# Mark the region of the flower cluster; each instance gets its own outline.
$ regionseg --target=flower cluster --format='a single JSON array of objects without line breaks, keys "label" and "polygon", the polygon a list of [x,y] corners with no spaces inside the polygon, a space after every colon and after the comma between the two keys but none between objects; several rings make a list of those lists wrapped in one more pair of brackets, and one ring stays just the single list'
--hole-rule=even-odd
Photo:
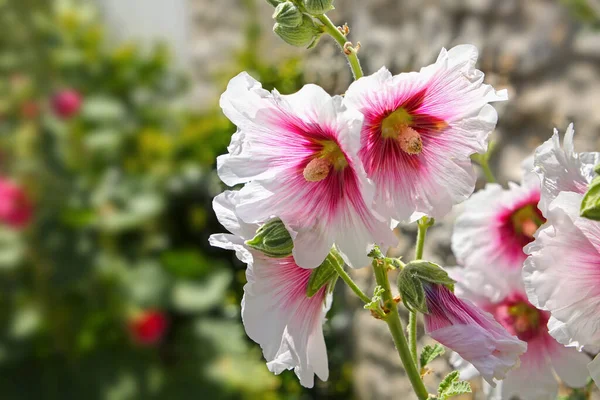
[{"label": "flower cluster", "polygon": [[[458,261],[464,268],[451,269],[450,274],[457,282],[457,293],[491,314],[509,331],[528,344],[527,351],[521,358],[521,365],[508,373],[501,385],[493,391],[493,396],[503,399],[518,395],[526,399],[554,398],[559,390],[556,376],[569,387],[579,388],[585,386],[588,374],[585,369],[590,357],[562,345],[582,340],[587,344],[594,344],[593,338],[577,339],[573,335],[582,335],[581,325],[593,328],[596,309],[590,304],[587,316],[582,316],[582,301],[593,303],[593,271],[600,263],[597,247],[593,247],[593,227],[598,223],[578,217],[581,198],[593,176],[593,168],[600,160],[600,153],[575,153],[573,149],[573,125],[568,128],[561,148],[558,131],[551,139],[539,146],[532,158],[523,163],[523,179],[520,185],[510,183],[507,190],[492,182],[465,202],[464,211],[457,219],[452,240],[452,246]],[[452,360],[466,378],[476,375],[476,370],[456,354]],[[592,230],[579,231],[572,223],[576,220]],[[577,280],[584,286],[574,287]],[[596,227],[596,239],[600,230]]]},{"label": "flower cluster", "polygon": [[[488,103],[506,99],[506,94],[482,83],[484,74],[475,68],[477,49],[463,44],[448,51],[443,49],[435,63],[416,72],[393,76],[385,69],[352,83],[344,97],[329,95],[317,85],[307,85],[292,96],[269,92],[245,72],[231,80],[220,102],[223,111],[238,128],[225,155],[217,159],[218,175],[228,185],[245,184],[239,191],[228,191],[215,198],[214,208],[219,220],[232,234],[211,236],[212,245],[235,250],[239,259],[248,264],[242,315],[248,335],[261,345],[270,370],[276,373],[293,368],[304,386],[312,386],[314,375],[327,379],[327,361],[321,326],[330,301],[325,286],[312,298],[307,295],[307,286],[313,269],[321,265],[333,247],[350,267],[358,268],[370,265],[369,250],[375,244],[384,251],[396,242],[391,227],[396,221],[413,221],[424,215],[442,217],[474,191],[476,176],[469,156],[486,151],[488,138],[496,123],[497,113]],[[489,370],[489,377],[503,377],[503,372],[514,365],[525,347],[491,319],[477,311],[467,311],[468,316],[449,317],[446,326],[482,326],[468,334],[480,334],[491,350],[478,355]],[[294,243],[290,254],[280,258],[269,257],[246,244],[261,226],[275,218],[281,219]],[[445,295],[455,300],[439,313],[450,315],[453,305],[464,304],[449,292]]]},{"label": "flower cluster", "polygon": [[[586,386],[589,357],[578,349],[600,345],[600,289],[600,223],[580,216],[600,217],[600,179],[592,181],[600,153],[574,153],[572,125],[568,128],[562,147],[557,132],[524,163],[521,184],[509,183],[508,189],[492,182],[473,196],[476,179],[472,158],[479,162],[490,181],[488,139],[497,122],[497,113],[490,103],[507,99],[506,93],[483,83],[483,73],[475,68],[478,52],[472,45],[462,45],[440,52],[436,62],[417,71],[393,76],[386,68],[363,78],[357,53],[360,48],[345,40],[350,28],[334,26],[324,14],[333,7],[332,1],[268,0],[275,8],[275,31],[284,41],[297,46],[314,46],[324,32],[332,36],[344,50],[356,79],[343,96],[331,96],[318,86],[308,85],[290,96],[267,91],[245,72],[232,79],[220,101],[224,114],[238,127],[226,154],[217,158],[218,175],[227,186],[243,185],[239,190],[223,192],[214,199],[214,212],[230,234],[214,234],[209,240],[214,246],[235,250],[237,257],[248,266],[241,314],[248,335],[261,346],[269,370],[277,374],[292,368],[304,386],[313,387],[315,374],[324,381],[329,374],[322,327],[337,277],[341,277],[366,305],[374,317],[386,321],[418,399],[432,398],[421,381],[427,363],[441,353],[441,347],[426,349],[417,358],[416,313],[423,313],[426,334],[454,351],[450,361],[459,369],[442,380],[435,398],[443,399],[470,391],[469,384],[458,380],[480,375],[487,381],[486,389],[492,398],[548,399],[556,396],[560,382],[575,389]],[[457,218],[451,246],[461,267],[446,269],[422,259],[424,237],[428,227],[464,201],[464,212]],[[384,256],[396,240],[392,229],[397,223],[417,221],[419,230],[415,260],[408,263]],[[343,269],[344,263],[355,269],[372,264],[377,284],[372,299],[365,295]],[[401,301],[411,314],[407,342],[395,306]],[[398,268],[398,298],[392,295],[387,273]],[[589,365],[593,377],[600,380],[600,359]]]}]

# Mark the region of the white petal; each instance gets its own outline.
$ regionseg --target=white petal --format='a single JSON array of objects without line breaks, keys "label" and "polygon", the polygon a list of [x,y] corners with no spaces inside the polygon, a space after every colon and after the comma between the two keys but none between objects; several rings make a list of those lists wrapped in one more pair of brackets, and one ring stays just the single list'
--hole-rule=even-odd
[{"label": "white petal", "polygon": [[588,374],[587,365],[590,361],[590,357],[583,352],[579,352],[573,348],[568,348],[556,343],[554,347],[549,352],[553,368],[560,379],[568,386],[574,388],[581,388],[586,385],[588,378]]},{"label": "white petal", "polygon": [[600,302],[598,261],[600,257],[600,225],[596,222],[579,217],[578,211],[582,196],[572,192],[561,192],[555,200],[550,204],[548,222],[538,231],[536,240],[526,247],[525,251],[530,255],[526,261],[523,270],[523,277],[527,293],[531,302],[539,308],[550,311],[552,317],[548,325],[551,334],[562,344],[584,345],[600,343]]},{"label": "white petal", "polygon": [[596,386],[600,387],[600,356],[596,356],[593,360],[593,361],[588,364],[588,368],[590,375],[596,384]]}]

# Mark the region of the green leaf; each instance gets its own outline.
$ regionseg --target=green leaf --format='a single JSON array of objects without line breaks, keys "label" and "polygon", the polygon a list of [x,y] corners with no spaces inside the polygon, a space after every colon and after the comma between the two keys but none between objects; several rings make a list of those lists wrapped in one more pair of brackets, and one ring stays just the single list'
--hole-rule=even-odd
[{"label": "green leaf", "polygon": [[431,362],[436,358],[444,354],[445,350],[444,347],[439,344],[435,344],[434,346],[426,345],[423,349],[420,356],[420,365],[422,369],[424,367]]},{"label": "green leaf", "polygon": [[[582,217],[597,221],[600,221],[600,177],[596,177],[591,183],[587,192],[584,196],[581,206],[580,212]],[[597,170],[600,167],[596,167]]]},{"label": "green leaf", "polygon": [[471,388],[469,383],[465,381],[458,381],[460,375],[458,371],[453,371],[444,378],[440,384],[438,390],[438,396],[440,400],[444,400],[451,397],[467,393],[471,393]]},{"label": "green leaf", "polygon": [[379,310],[381,308],[380,303],[381,305],[382,296],[385,291],[385,289],[378,285],[374,288],[374,291],[371,302],[364,305],[364,309],[375,311]]},{"label": "green leaf", "polygon": [[337,278],[338,274],[334,265],[343,268],[344,262],[342,258],[336,250],[332,249],[326,258],[320,266],[313,270],[311,274],[307,285],[306,292],[307,296],[310,297],[314,296],[322,287],[329,284],[333,280]]},{"label": "green leaf", "polygon": [[453,382],[450,386],[446,391],[444,395],[445,395],[445,398],[448,398],[472,392],[471,386],[470,386],[469,382],[463,381],[459,381],[457,382]]}]

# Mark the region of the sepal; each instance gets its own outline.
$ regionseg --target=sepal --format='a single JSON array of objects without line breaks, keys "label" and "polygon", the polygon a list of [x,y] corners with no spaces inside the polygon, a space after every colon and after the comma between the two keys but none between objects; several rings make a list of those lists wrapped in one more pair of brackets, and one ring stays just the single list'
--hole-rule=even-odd
[{"label": "sepal", "polygon": [[255,250],[259,251],[272,258],[283,258],[291,255],[293,248],[293,241],[283,222],[278,218],[270,221],[261,226],[257,231],[253,239],[246,241],[247,246]]},{"label": "sepal", "polygon": [[272,16],[275,21],[283,26],[288,27],[297,27],[301,24],[303,20],[303,16],[301,12],[296,5],[289,1],[278,4]]},{"label": "sepal", "polygon": [[307,12],[314,15],[321,15],[325,13],[334,9],[333,0],[303,0],[304,7]]},{"label": "sepal", "polygon": [[297,27],[291,27],[278,23],[274,24],[273,31],[287,43],[293,46],[312,48],[320,38],[323,33],[323,29],[314,22],[312,18],[306,15],[302,15],[302,21]]},{"label": "sepal", "polygon": [[333,286],[338,277],[337,268],[343,268],[344,262],[340,254],[333,247],[326,258],[320,266],[313,270],[310,276],[306,289],[306,293],[309,298],[315,295],[323,286],[328,285],[328,290],[333,290]]}]

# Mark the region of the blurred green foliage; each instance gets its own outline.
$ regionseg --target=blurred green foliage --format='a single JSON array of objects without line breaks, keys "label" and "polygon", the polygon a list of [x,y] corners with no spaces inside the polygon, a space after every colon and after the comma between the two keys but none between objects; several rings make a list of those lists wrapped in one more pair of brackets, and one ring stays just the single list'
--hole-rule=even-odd
[{"label": "blurred green foliage", "polygon": [[595,0],[560,0],[568,9],[574,18],[595,29],[600,29],[600,8],[599,3]]},{"label": "blurred green foliage", "polygon": [[[277,378],[268,372],[258,346],[247,340],[240,319],[240,302],[244,281],[244,266],[233,261],[233,255],[208,248],[208,234],[222,230],[212,213],[211,198],[222,189],[214,172],[215,156],[224,152],[234,128],[216,107],[201,113],[189,111],[184,101],[189,79],[171,68],[168,48],[161,44],[149,49],[134,43],[111,44],[94,7],[84,2],[33,0],[0,0],[0,139],[0,176],[9,177],[24,187],[35,205],[34,220],[22,232],[0,226],[0,392],[3,399],[260,399],[349,398],[348,367],[338,368],[345,349],[332,346],[332,378],[336,384],[304,392],[290,371]],[[215,80],[224,86],[227,78],[246,69],[269,89],[277,86],[282,93],[298,90],[304,80],[299,59],[288,59],[277,65],[264,64],[252,49],[260,40],[254,1],[246,0],[249,22],[246,49],[236,56],[236,65]],[[146,310],[160,310],[169,323],[159,343],[144,346],[135,341],[129,327],[133,318]],[[84,102],[73,118],[59,118],[52,109],[52,95],[66,89],[78,91]]]}]

